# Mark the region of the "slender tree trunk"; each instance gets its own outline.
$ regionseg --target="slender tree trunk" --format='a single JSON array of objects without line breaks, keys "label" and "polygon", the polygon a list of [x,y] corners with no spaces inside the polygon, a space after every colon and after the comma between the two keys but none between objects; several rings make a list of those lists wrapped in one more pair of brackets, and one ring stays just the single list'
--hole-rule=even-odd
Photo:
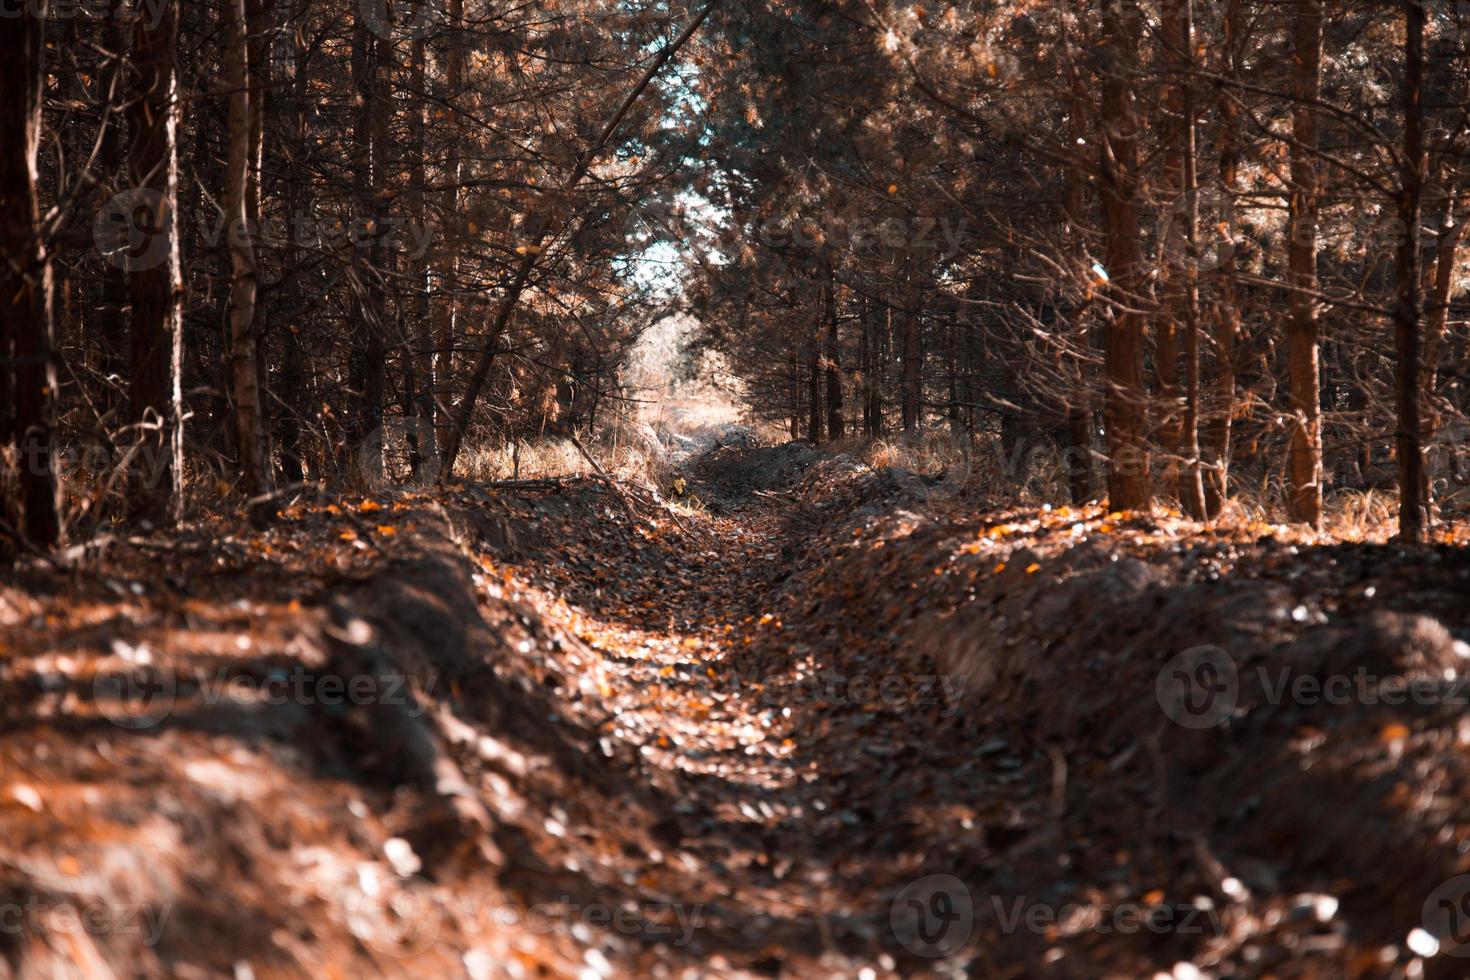
[{"label": "slender tree trunk", "polygon": [[1161,482],[1165,486],[1182,492],[1183,421],[1180,381],[1180,328],[1186,317],[1186,278],[1188,261],[1185,229],[1186,193],[1185,182],[1187,129],[1185,114],[1189,36],[1186,0],[1167,0],[1162,10],[1162,62],[1168,78],[1163,100],[1165,145],[1162,163],[1162,184],[1167,206],[1163,232],[1162,300],[1156,317],[1154,366],[1157,388],[1157,404],[1161,406],[1162,418],[1157,429],[1163,456]]},{"label": "slender tree trunk", "polygon": [[[224,0],[225,30],[223,77],[228,94],[228,150],[224,196],[232,274],[229,306],[232,382],[237,439],[243,491],[250,498],[258,498],[270,491],[271,479],[266,457],[258,363],[258,339],[254,330],[257,286],[253,229],[248,214],[250,147],[250,105],[247,28],[245,0]],[[260,519],[270,515],[270,504],[253,505],[251,518]]]},{"label": "slender tree trunk", "polygon": [[859,340],[859,370],[860,374],[859,393],[862,415],[862,431],[865,436],[872,437],[871,392],[873,361],[870,340],[869,301],[866,295],[858,296]]},{"label": "slender tree trunk", "polygon": [[301,455],[301,437],[310,406],[305,351],[301,334],[307,303],[303,286],[308,256],[302,237],[306,230],[303,225],[312,212],[307,171],[303,157],[310,153],[306,128],[307,94],[307,47],[302,36],[298,33],[294,41],[294,74],[291,87],[290,143],[283,182],[289,241],[283,265],[281,293],[293,312],[282,336],[282,358],[278,387],[284,404],[276,416],[275,439],[279,454],[281,479],[287,486],[304,482],[305,472]]},{"label": "slender tree trunk", "polygon": [[[867,348],[870,364],[867,376],[867,435],[877,438],[883,434],[883,379],[885,375],[886,360],[885,351],[887,346],[889,307],[881,302],[877,311],[870,300],[867,306],[867,328],[870,332]],[[882,316],[882,320],[878,320],[878,314]]]},{"label": "slender tree trunk", "polygon": [[[1236,292],[1236,239],[1238,232],[1235,209],[1242,139],[1238,104],[1239,90],[1231,87],[1220,93],[1219,176],[1222,223],[1216,272],[1216,311],[1214,357],[1215,377],[1213,405],[1206,427],[1204,444],[1206,516],[1213,520],[1221,514],[1229,492],[1228,478],[1235,404],[1235,354],[1241,319]],[[1242,0],[1228,0],[1223,24],[1224,72],[1229,79],[1238,81],[1243,48]]]},{"label": "slender tree trunk", "polygon": [[921,426],[922,404],[922,369],[923,353],[921,344],[920,321],[918,313],[906,310],[903,314],[902,356],[902,425],[905,432],[916,432]]},{"label": "slender tree trunk", "polygon": [[[452,416],[443,409],[448,396],[448,383],[453,375],[453,352],[456,336],[458,260],[461,243],[447,235],[447,229],[456,223],[460,185],[464,179],[461,141],[463,121],[456,115],[445,170],[445,186],[441,194],[439,229],[437,248],[437,290],[441,295],[435,305],[434,340],[433,386],[431,390],[435,415],[434,423],[439,452],[444,453],[451,442]],[[447,49],[444,55],[445,99],[451,102],[459,97],[463,84],[465,40],[461,33],[463,26],[463,0],[449,0],[447,11],[449,26]]]},{"label": "slender tree trunk", "polygon": [[1289,291],[1286,329],[1291,419],[1288,477],[1288,515],[1293,521],[1320,528],[1322,519],[1323,471],[1320,396],[1320,362],[1317,302],[1312,293],[1317,290],[1318,147],[1318,110],[1314,104],[1320,95],[1322,40],[1322,0],[1299,0],[1293,24],[1293,95],[1297,101],[1293,109],[1293,140],[1290,152],[1292,186],[1289,205]]},{"label": "slender tree trunk", "polygon": [[[262,227],[266,133],[267,102],[271,97],[269,30],[269,16],[272,0],[246,0],[247,70],[249,82],[249,153],[246,207],[247,219],[257,235]],[[258,298],[254,306],[251,329],[258,351],[256,359],[258,395],[262,413],[261,436],[267,463],[270,459],[269,392],[268,358],[265,352],[268,333],[267,304]],[[257,291],[262,277],[260,270],[263,260],[257,244]]]},{"label": "slender tree trunk", "polygon": [[[1078,364],[1071,400],[1066,407],[1067,444],[1064,449],[1070,497],[1074,504],[1080,505],[1089,501],[1093,492],[1093,473],[1091,453],[1093,414],[1091,405],[1090,368],[1085,359]],[[1075,261],[1080,267],[1086,264],[1087,248],[1084,230],[1088,225],[1086,192],[1087,184],[1082,160],[1066,169],[1063,214],[1066,236]],[[1073,78],[1070,133],[1076,146],[1087,145],[1086,90],[1080,76]],[[1073,304],[1070,313],[1073,330],[1084,349],[1091,351],[1097,344],[1088,311],[1092,301],[1090,293]]]},{"label": "slender tree trunk", "polygon": [[1137,311],[1142,302],[1140,227],[1136,201],[1138,190],[1138,129],[1131,105],[1132,83],[1141,19],[1135,0],[1115,0],[1104,5],[1105,59],[1101,112],[1102,128],[1100,178],[1107,270],[1118,307],[1113,312],[1106,331],[1106,378],[1105,419],[1109,450],[1108,482],[1110,505],[1115,510],[1147,509],[1151,505],[1146,447],[1144,443],[1143,316]]},{"label": "slender tree trunk", "polygon": [[[434,369],[434,334],[429,305],[429,271],[427,255],[406,255],[411,271],[408,301],[413,347],[405,356],[412,361],[415,387],[408,437],[412,474],[415,481],[422,482],[427,476],[426,464],[437,462],[437,444],[434,436],[435,384]],[[426,82],[426,47],[422,37],[413,41],[410,58],[409,160],[408,219],[415,236],[426,224],[425,178],[426,105],[422,95]]]},{"label": "slender tree trunk", "polygon": [[150,259],[130,271],[131,307],[129,393],[129,422],[138,428],[142,445],[129,474],[129,516],[157,523],[179,519],[182,499],[175,486],[182,472],[183,418],[181,386],[183,289],[177,209],[178,173],[177,146],[177,80],[175,63],[178,16],[177,4],[167,3],[156,26],[140,13],[132,31],[134,73],[128,115],[131,137],[128,161],[131,188],[145,190],[152,238],[142,253]]},{"label": "slender tree trunk", "polygon": [[808,342],[807,388],[808,437],[813,446],[825,441],[823,425],[821,371],[820,363],[821,337],[818,329],[814,326],[811,331]]},{"label": "slender tree trunk", "polygon": [[951,440],[958,441],[962,431],[962,422],[959,401],[959,331],[954,312],[946,314],[944,325],[945,339],[947,403],[945,412],[949,427]]},{"label": "slender tree trunk", "polygon": [[384,291],[382,287],[382,224],[386,178],[385,118],[390,106],[381,85],[383,63],[391,53],[391,42],[374,34],[365,16],[357,15],[352,53],[352,76],[357,112],[354,133],[354,144],[358,165],[355,201],[359,226],[369,226],[372,237],[365,252],[354,256],[354,273],[357,279],[348,358],[348,382],[356,403],[351,407],[347,431],[351,478],[370,486],[382,478],[383,420],[387,353]]},{"label": "slender tree trunk", "polygon": [[1454,291],[1454,280],[1459,254],[1468,224],[1457,212],[1459,197],[1458,189],[1452,188],[1447,196],[1442,221],[1436,240],[1436,253],[1430,294],[1426,298],[1424,310],[1425,326],[1425,342],[1424,361],[1427,371],[1432,376],[1426,378],[1425,391],[1432,392],[1436,387],[1437,368],[1443,355],[1447,337],[1449,302]]},{"label": "slender tree trunk", "polygon": [[1404,72],[1401,90],[1404,128],[1398,213],[1401,236],[1397,254],[1395,326],[1398,476],[1400,496],[1399,538],[1413,543],[1424,539],[1429,521],[1429,492],[1425,464],[1421,419],[1423,326],[1420,293],[1420,253],[1419,226],[1427,164],[1423,135],[1422,92],[1425,66],[1424,37],[1426,19],[1423,0],[1403,0],[1406,28]]},{"label": "slender tree trunk", "polygon": [[[31,2],[0,30],[0,133],[4,138],[0,146],[0,358],[14,351],[13,384],[0,383],[0,394],[13,399],[13,414],[8,403],[3,413],[10,418],[4,437],[17,443],[23,534],[34,545],[45,548],[58,543],[61,533],[54,451],[54,401],[56,393],[50,260],[41,237],[37,166],[44,94],[46,2]],[[11,366],[7,362],[0,374],[8,374]]]},{"label": "slender tree trunk", "polygon": [[1186,255],[1183,271],[1182,311],[1184,330],[1185,401],[1180,446],[1185,458],[1179,486],[1179,496],[1185,513],[1197,520],[1207,516],[1201,465],[1200,429],[1200,310],[1198,276],[1200,249],[1198,174],[1198,154],[1193,83],[1194,55],[1193,0],[1179,0],[1179,68],[1181,76],[1183,128],[1183,174],[1184,228]]},{"label": "slender tree trunk", "polygon": [[842,438],[844,431],[842,388],[841,383],[841,353],[835,280],[829,272],[823,298],[826,333],[825,369],[826,373],[827,429],[829,438],[834,441]]},{"label": "slender tree trunk", "polygon": [[[128,405],[130,393],[116,382],[128,375],[130,342],[127,320],[129,282],[125,267],[128,263],[118,256],[109,256],[101,268],[101,303],[96,313],[97,332],[96,341],[100,354],[99,370],[104,380],[99,393],[106,420],[111,428],[123,421],[132,421]],[[128,173],[123,125],[120,115],[108,117],[99,153],[99,163],[106,175],[119,175],[119,179],[106,183],[105,197],[109,198],[123,191],[121,176]],[[127,57],[130,31],[123,15],[122,0],[111,0],[108,11],[110,26],[106,36],[121,57]],[[135,100],[141,97],[134,83],[128,96]],[[130,81],[136,82],[137,75],[129,75]]]}]

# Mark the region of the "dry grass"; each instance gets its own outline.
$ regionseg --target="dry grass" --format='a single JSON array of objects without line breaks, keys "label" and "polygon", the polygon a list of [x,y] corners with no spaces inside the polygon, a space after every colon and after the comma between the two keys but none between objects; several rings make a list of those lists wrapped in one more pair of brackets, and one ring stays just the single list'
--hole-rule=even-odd
[{"label": "dry grass", "polygon": [[[470,482],[486,482],[515,479],[582,477],[595,475],[595,470],[569,438],[542,437],[515,443],[467,447],[457,468],[457,475]],[[580,433],[577,438],[609,476],[626,482],[648,486],[662,486],[670,477],[669,456],[650,429],[645,434],[627,430],[613,430],[592,438]]]}]

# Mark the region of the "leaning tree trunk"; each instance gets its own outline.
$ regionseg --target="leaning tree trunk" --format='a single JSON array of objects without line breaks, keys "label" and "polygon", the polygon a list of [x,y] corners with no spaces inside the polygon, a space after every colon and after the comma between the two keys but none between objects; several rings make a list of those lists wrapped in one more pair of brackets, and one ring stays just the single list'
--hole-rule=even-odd
[{"label": "leaning tree trunk", "polygon": [[1405,58],[1402,91],[1404,138],[1400,170],[1401,184],[1397,203],[1401,239],[1397,250],[1395,324],[1397,432],[1396,437],[1400,499],[1399,535],[1402,540],[1416,542],[1424,539],[1428,523],[1429,498],[1421,424],[1423,327],[1420,291],[1420,247],[1418,230],[1427,165],[1423,136],[1422,90],[1425,70],[1424,50],[1425,14],[1423,0],[1403,0],[1406,25]]},{"label": "leaning tree trunk", "polygon": [[228,147],[224,197],[231,271],[229,310],[230,356],[234,413],[243,491],[252,500],[251,517],[258,520],[270,514],[269,502],[260,499],[269,494],[272,479],[266,457],[258,361],[258,338],[255,331],[255,309],[257,296],[256,259],[248,213],[250,148],[251,142],[247,23],[245,0],[225,0],[224,11],[226,27],[222,68],[228,96],[227,129]]},{"label": "leaning tree trunk", "polygon": [[1291,178],[1288,251],[1289,285],[1286,331],[1291,419],[1288,476],[1288,513],[1291,520],[1319,528],[1322,522],[1323,476],[1319,334],[1316,297],[1317,275],[1318,176],[1317,171],[1318,123],[1323,26],[1321,0],[1299,0],[1293,26],[1294,71],[1293,76],[1293,136],[1290,152]]},{"label": "leaning tree trunk", "polygon": [[1110,505],[1114,510],[1146,509],[1151,505],[1144,435],[1143,336],[1140,227],[1136,201],[1138,190],[1138,127],[1131,105],[1137,41],[1142,26],[1136,0],[1118,0],[1104,4],[1105,60],[1101,105],[1102,139],[1100,182],[1108,273],[1116,306],[1107,327],[1105,365],[1107,386],[1104,415],[1108,441],[1108,482]]},{"label": "leaning tree trunk", "polygon": [[159,23],[155,25],[140,13],[132,31],[133,71],[128,117],[131,136],[128,157],[129,182],[149,217],[151,239],[141,255],[149,260],[130,268],[131,317],[130,332],[129,422],[138,428],[140,447],[128,476],[129,517],[158,523],[180,518],[182,497],[177,488],[182,475],[183,419],[181,386],[183,286],[177,213],[178,169],[177,149],[178,85],[175,63],[179,7],[171,2],[164,5]]}]

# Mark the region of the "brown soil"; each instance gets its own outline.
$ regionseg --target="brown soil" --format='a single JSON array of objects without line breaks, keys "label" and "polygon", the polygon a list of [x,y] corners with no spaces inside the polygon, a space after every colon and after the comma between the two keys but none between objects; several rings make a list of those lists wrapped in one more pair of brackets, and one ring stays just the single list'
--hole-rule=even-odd
[{"label": "brown soil", "polygon": [[[1085,510],[1004,510],[931,481],[784,447],[714,449],[690,469],[690,488],[708,510],[675,512],[641,489],[570,480],[297,505],[269,532],[215,524],[125,540],[11,573],[0,586],[0,975],[35,976],[1192,976],[1295,977],[1463,975],[1453,929],[1465,895],[1469,732],[1458,675],[1470,629],[1463,550],[1315,543],[1277,529],[1199,526]],[[1371,676],[1333,705],[1309,687],[1360,672]],[[1201,701],[1188,681],[1234,681],[1234,687]],[[1417,683],[1408,704],[1392,704],[1396,677]]]}]

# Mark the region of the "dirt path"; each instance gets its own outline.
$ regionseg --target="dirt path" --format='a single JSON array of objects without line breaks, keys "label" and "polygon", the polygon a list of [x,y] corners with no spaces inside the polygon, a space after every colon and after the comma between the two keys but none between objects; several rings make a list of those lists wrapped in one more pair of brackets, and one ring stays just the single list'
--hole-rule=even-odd
[{"label": "dirt path", "polygon": [[[727,516],[699,520],[697,534],[666,539],[675,547],[632,550],[598,546],[598,560],[551,563],[544,599],[555,610],[554,595],[575,607],[560,614],[601,661],[595,711],[609,713],[595,728],[619,781],[605,789],[616,807],[632,802],[638,814],[567,810],[567,825],[586,829],[604,855],[577,881],[557,874],[527,898],[553,903],[569,890],[617,888],[615,881],[636,880],[640,908],[667,904],[673,920],[697,924],[683,944],[655,951],[646,968],[670,957],[765,973],[853,975],[960,948],[971,926],[936,921],[926,943],[901,913],[895,935],[892,899],[907,886],[928,903],[930,864],[938,874],[957,827],[973,823],[983,780],[959,778],[976,771],[941,734],[959,706],[937,677],[894,658],[895,636],[868,636],[861,615],[835,637],[822,597],[789,590],[792,561],[805,538],[822,530],[788,500],[705,482],[696,471],[691,491],[719,501]],[[591,853],[542,840],[542,867],[582,863]],[[1014,780],[1015,758],[996,760]]]},{"label": "dirt path", "polygon": [[[1470,768],[1453,681],[1470,622],[1460,596],[1470,565],[1461,550],[1292,543],[1256,528],[1176,529],[1169,519],[1033,508],[1008,510],[935,491],[925,481],[790,447],[714,450],[687,473],[696,507],[676,514],[638,488],[569,481],[301,504],[270,532],[204,526],[115,544],[62,570],[31,567],[2,585],[5,660],[0,666],[0,958],[14,976],[959,976],[1456,976],[1455,924],[1424,911],[1463,899]],[[1351,667],[1439,685],[1423,704],[1281,702],[1281,666],[1318,681]],[[1234,684],[1224,711],[1192,717],[1163,688],[1176,657],[1215,643]]]}]

